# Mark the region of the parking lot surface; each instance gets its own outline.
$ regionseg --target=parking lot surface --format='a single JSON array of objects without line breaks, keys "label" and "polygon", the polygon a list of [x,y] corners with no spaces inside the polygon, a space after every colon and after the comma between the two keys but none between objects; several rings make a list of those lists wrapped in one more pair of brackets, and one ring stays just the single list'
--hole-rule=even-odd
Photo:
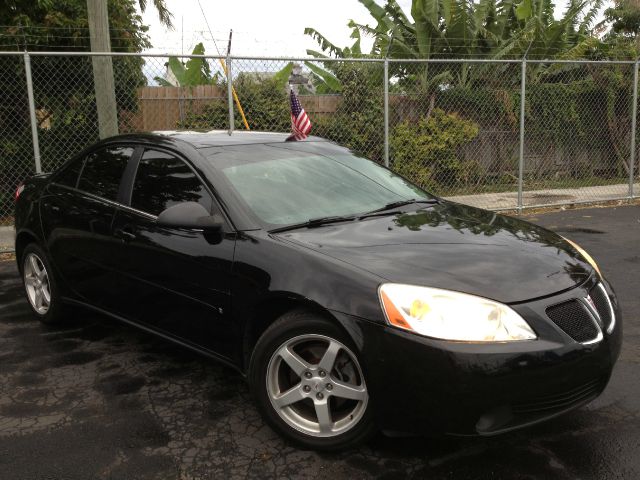
[{"label": "parking lot surface", "polygon": [[601,397],[587,406],[539,426],[493,438],[391,438],[381,435],[357,450],[334,454],[320,454],[291,447],[264,425],[253,405],[242,377],[228,368],[132,328],[82,310],[62,326],[44,327],[30,315],[14,262],[0,262],[0,479],[108,479],[307,478],[356,479],[360,478],[587,479],[640,479],[640,205],[555,212],[528,218],[578,242],[594,256],[619,295],[623,311],[625,336],[623,349],[609,386]]}]

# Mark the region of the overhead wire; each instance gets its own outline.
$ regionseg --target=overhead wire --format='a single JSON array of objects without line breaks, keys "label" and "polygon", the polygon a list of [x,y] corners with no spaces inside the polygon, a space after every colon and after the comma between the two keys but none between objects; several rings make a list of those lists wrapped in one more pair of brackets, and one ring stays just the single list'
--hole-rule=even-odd
[{"label": "overhead wire", "polygon": [[[218,58],[219,61],[224,72],[228,79],[229,85],[232,91],[232,95],[237,106],[246,130],[250,130],[244,111],[241,104],[234,87],[231,83],[231,76],[229,75],[228,68],[226,64],[222,58]],[[200,0],[197,0],[200,9],[206,24],[209,31],[210,36],[214,43],[217,52],[219,57],[222,56],[213,36],[207,17],[201,4]],[[231,54],[230,53],[231,43],[231,32],[230,34],[227,55]]]}]

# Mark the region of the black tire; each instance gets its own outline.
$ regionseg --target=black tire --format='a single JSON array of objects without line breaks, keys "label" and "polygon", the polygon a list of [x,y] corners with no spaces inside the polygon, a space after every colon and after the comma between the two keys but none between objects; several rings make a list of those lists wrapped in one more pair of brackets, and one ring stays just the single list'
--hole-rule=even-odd
[{"label": "black tire", "polygon": [[[249,368],[249,381],[251,390],[259,411],[269,426],[288,440],[300,447],[317,450],[328,451],[342,450],[356,446],[371,437],[377,431],[374,423],[372,402],[367,393],[367,400],[360,403],[365,412],[361,410],[357,417],[357,422],[350,426],[348,430],[330,437],[319,437],[299,430],[293,427],[282,418],[271,401],[268,384],[269,364],[276,351],[288,342],[302,336],[316,335],[333,339],[347,347],[349,355],[354,356],[362,377],[362,387],[366,390],[363,370],[352,341],[337,325],[319,315],[308,311],[293,311],[283,315],[266,330],[257,342],[252,355]],[[327,404],[331,394],[325,390]],[[332,372],[327,378],[331,383]],[[300,377],[300,386],[305,380]],[[313,398],[304,400],[315,402]]]},{"label": "black tire", "polygon": [[[64,307],[59,294],[59,289],[52,266],[45,251],[40,246],[35,243],[30,243],[24,249],[20,261],[20,268],[24,291],[30,308],[36,318],[46,324],[54,324],[60,322],[64,316]],[[46,270],[50,296],[50,302],[47,311],[44,313],[38,311],[30,301],[26,283],[25,264],[30,255],[35,255],[42,264]]]}]

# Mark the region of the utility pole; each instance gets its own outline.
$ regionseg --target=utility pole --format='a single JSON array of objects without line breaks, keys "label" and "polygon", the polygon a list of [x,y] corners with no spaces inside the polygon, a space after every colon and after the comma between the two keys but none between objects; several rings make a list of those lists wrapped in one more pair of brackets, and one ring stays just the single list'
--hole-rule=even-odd
[{"label": "utility pole", "polygon": [[[117,106],[115,96],[112,56],[105,55],[103,56],[92,56],[92,61],[96,103],[99,128],[99,135],[101,139],[118,134]],[[87,0],[88,19],[90,34],[91,52],[110,52],[110,38],[107,5],[107,0]]]}]

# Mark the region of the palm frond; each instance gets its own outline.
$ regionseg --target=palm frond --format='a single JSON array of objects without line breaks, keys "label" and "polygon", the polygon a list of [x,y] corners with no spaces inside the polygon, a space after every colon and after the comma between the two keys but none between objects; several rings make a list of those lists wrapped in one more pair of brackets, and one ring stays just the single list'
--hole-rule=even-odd
[{"label": "palm frond", "polygon": [[337,77],[330,72],[310,62],[305,62],[305,64],[318,80],[323,83],[326,87],[323,93],[328,93],[331,91],[337,93],[342,90],[342,86],[340,82]]},{"label": "palm frond", "polygon": [[394,27],[392,20],[387,16],[387,13],[384,8],[379,5],[373,0],[358,0],[369,12],[374,19],[378,22],[378,26],[384,29],[389,30]]},{"label": "palm frond", "polygon": [[409,30],[413,27],[412,23],[406,15],[401,6],[394,0],[388,0],[384,8],[392,21],[395,29],[398,25],[403,29]]},{"label": "palm frond", "polygon": [[602,9],[605,0],[594,0],[589,10],[582,19],[579,26],[578,31],[579,33],[584,35],[592,31],[594,22],[598,17],[601,9]]},{"label": "palm frond", "polygon": [[[172,30],[174,27],[172,22],[173,16],[166,6],[165,0],[153,0],[153,5],[158,13],[158,17],[162,25]],[[140,8],[141,12],[145,13],[147,6],[147,0],[138,0],[138,4]]]},{"label": "palm frond", "polygon": [[315,29],[307,26],[304,30],[304,34],[312,37],[316,41],[323,51],[328,51],[330,56],[331,55],[339,58],[343,56],[343,50],[335,45]]},{"label": "palm frond", "polygon": [[169,87],[173,87],[177,85],[174,85],[164,78],[157,76],[155,77],[154,76],[154,81],[155,81],[160,85],[158,86]]},{"label": "palm frond", "polygon": [[308,55],[317,58],[329,58],[328,56],[322,53],[315,50],[310,49],[306,49],[307,56]]},{"label": "palm frond", "polygon": [[288,82],[294,67],[294,62],[289,62],[280,70],[274,74],[273,79],[276,84],[277,84],[279,88],[284,88]]}]

